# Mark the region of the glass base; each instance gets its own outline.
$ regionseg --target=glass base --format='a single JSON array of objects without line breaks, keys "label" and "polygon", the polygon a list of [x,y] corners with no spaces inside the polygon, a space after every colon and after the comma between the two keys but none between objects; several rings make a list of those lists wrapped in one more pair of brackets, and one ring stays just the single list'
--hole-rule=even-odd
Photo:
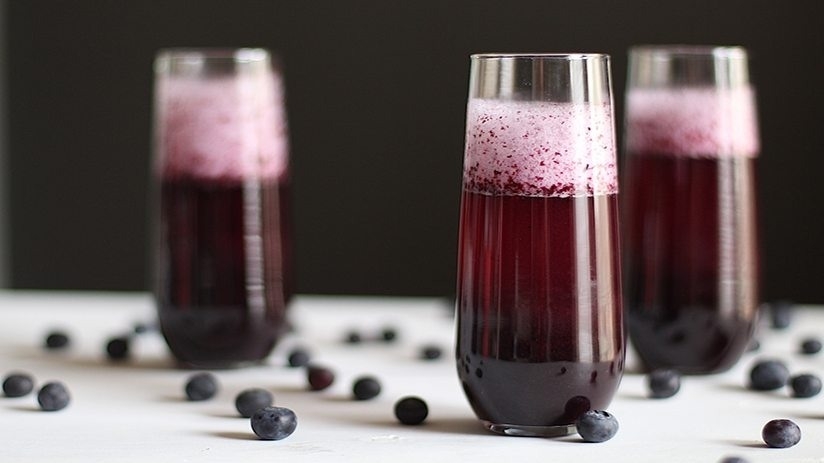
[{"label": "glass base", "polygon": [[482,421],[485,428],[495,433],[508,436],[531,437],[561,437],[576,433],[577,430],[574,424],[550,426],[536,426],[526,425],[504,424],[499,424],[486,421]]},{"label": "glass base", "polygon": [[243,360],[239,361],[227,360],[212,360],[184,361],[174,358],[174,364],[176,368],[186,370],[223,370],[240,369],[250,367],[259,366],[263,364],[265,359],[261,360]]}]

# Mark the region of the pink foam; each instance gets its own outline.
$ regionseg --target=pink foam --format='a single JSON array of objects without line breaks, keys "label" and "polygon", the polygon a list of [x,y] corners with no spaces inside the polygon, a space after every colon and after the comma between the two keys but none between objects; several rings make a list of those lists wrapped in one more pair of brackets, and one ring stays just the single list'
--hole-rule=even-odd
[{"label": "pink foam", "polygon": [[175,177],[235,181],[254,178],[261,179],[277,179],[286,173],[288,160],[287,129],[281,85],[276,75],[269,74],[261,76],[242,76],[232,79],[221,77],[202,79],[175,77],[164,79],[158,83],[156,139],[158,150],[160,175],[166,178]]},{"label": "pink foam", "polygon": [[466,147],[464,165],[464,186],[471,191],[494,194],[552,197],[586,196],[616,193],[618,189],[613,118],[610,106],[566,103],[497,101],[480,99],[470,99],[467,112]]},{"label": "pink foam", "polygon": [[631,89],[627,95],[627,149],[629,153],[711,158],[739,156],[744,157],[755,157],[760,152],[754,91],[750,86],[733,89],[696,88],[676,89]]}]

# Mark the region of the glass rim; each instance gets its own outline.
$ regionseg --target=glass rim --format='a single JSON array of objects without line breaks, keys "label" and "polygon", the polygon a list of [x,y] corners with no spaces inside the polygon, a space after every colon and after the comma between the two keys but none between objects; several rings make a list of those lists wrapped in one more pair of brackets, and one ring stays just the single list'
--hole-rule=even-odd
[{"label": "glass rim", "polygon": [[250,62],[265,61],[271,58],[271,52],[267,49],[260,47],[173,47],[169,48],[162,48],[157,51],[156,55],[158,59],[181,60],[193,59],[202,60],[230,60],[238,62]]},{"label": "glass rim", "polygon": [[676,58],[698,58],[711,57],[715,59],[747,59],[748,55],[746,48],[736,45],[727,46],[713,45],[663,44],[648,44],[644,45],[636,45],[629,48],[629,55],[644,55],[654,59],[666,60]]},{"label": "glass rim", "polygon": [[560,60],[572,61],[575,60],[581,61],[593,59],[609,59],[610,55],[606,53],[561,53],[541,52],[509,53],[486,52],[484,53],[474,53],[470,55],[470,59],[537,59]]}]

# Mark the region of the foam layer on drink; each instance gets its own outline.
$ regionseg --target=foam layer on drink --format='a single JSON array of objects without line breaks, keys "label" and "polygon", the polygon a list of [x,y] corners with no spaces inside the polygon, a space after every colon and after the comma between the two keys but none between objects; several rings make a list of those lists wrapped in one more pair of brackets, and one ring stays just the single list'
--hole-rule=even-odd
[{"label": "foam layer on drink", "polygon": [[189,77],[170,77],[161,79],[157,86],[157,107],[156,124],[159,174],[165,178],[186,178],[225,181],[239,181],[251,179],[278,179],[286,173],[288,158],[287,126],[283,106],[282,88],[277,76],[269,73],[261,75],[243,75],[232,77],[193,78]]},{"label": "foam layer on drink", "polygon": [[467,111],[466,146],[464,162],[464,188],[470,191],[492,194],[551,197],[585,196],[618,193],[614,127],[610,104],[592,104],[485,100],[469,99]]},{"label": "foam layer on drink", "polygon": [[756,157],[759,151],[759,144],[754,91],[750,86],[731,89],[695,88],[669,89],[665,88],[643,89],[631,89],[627,95],[627,135],[626,144],[628,152],[634,154],[648,154],[708,158],[731,157]]}]

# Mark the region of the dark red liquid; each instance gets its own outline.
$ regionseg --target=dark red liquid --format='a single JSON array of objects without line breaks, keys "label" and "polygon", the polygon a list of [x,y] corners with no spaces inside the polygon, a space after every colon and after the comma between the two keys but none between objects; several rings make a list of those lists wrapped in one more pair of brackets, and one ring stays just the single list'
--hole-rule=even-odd
[{"label": "dark red liquid", "polygon": [[459,376],[469,401],[479,418],[490,423],[532,426],[551,426],[571,423],[587,409],[605,409],[611,401],[622,376],[624,356],[616,195],[570,198],[510,196],[495,196],[463,191],[458,269],[458,302],[457,358]]},{"label": "dark red liquid", "polygon": [[202,367],[219,367],[259,361],[265,358],[286,329],[286,307],[291,295],[290,250],[287,228],[285,186],[275,182],[250,181],[244,184],[186,180],[167,180],[161,183],[161,231],[157,261],[158,279],[156,293],[161,329],[174,356],[184,364]]},{"label": "dark red liquid", "polygon": [[758,265],[755,193],[755,164],[752,158],[696,158],[648,155],[628,156],[628,178],[624,181],[626,205],[625,292],[630,338],[646,368],[675,368],[685,373],[709,373],[726,370],[734,364],[745,350],[755,329],[758,301]]}]

